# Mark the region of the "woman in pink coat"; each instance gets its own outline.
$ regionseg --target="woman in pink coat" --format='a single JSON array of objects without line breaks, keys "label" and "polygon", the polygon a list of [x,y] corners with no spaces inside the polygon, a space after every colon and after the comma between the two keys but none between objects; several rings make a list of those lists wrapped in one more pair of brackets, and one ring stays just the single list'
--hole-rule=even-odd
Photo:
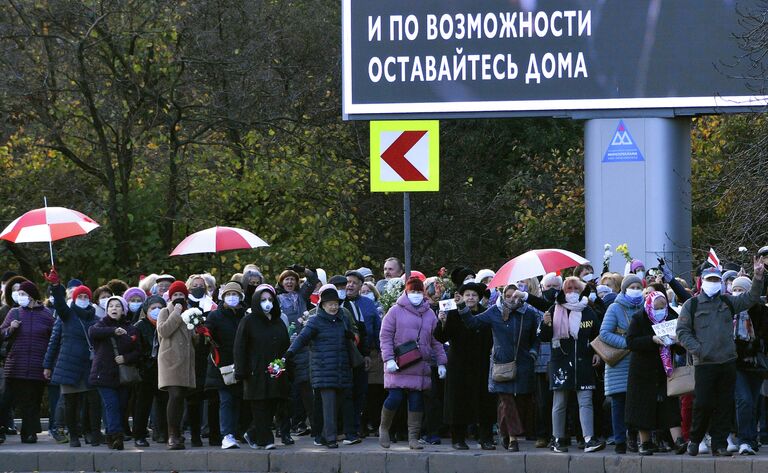
[{"label": "woman in pink coat", "polygon": [[410,278],[406,283],[404,293],[390,309],[382,321],[380,337],[382,359],[385,364],[384,387],[389,391],[382,410],[379,437],[380,445],[384,448],[389,448],[390,444],[389,430],[397,410],[403,400],[407,398],[408,404],[408,426],[409,448],[414,449],[422,449],[418,441],[423,412],[423,391],[431,388],[431,371],[430,362],[434,360],[438,365],[438,372],[441,379],[445,377],[447,358],[442,344],[433,337],[433,332],[437,324],[437,318],[424,297],[424,284],[419,278]]}]

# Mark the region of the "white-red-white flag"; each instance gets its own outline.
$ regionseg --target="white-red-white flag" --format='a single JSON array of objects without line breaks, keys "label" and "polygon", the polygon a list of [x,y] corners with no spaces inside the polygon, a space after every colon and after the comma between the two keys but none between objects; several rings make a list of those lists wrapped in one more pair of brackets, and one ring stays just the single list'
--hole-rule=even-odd
[{"label": "white-red-white flag", "polygon": [[707,261],[715,267],[719,269],[722,269],[720,263],[720,261],[715,252],[713,248],[710,248],[708,255]]}]

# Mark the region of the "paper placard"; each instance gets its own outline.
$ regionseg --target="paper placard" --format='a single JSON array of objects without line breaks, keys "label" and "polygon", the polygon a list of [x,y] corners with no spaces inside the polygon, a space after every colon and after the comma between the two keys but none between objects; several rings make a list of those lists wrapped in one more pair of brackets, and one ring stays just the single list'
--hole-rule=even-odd
[{"label": "paper placard", "polygon": [[673,320],[667,321],[658,324],[652,325],[654,332],[658,337],[669,336],[674,338],[676,335],[677,318]]},{"label": "paper placard", "polygon": [[440,311],[446,312],[457,309],[457,305],[454,299],[447,299],[445,300],[441,300],[438,302],[439,304]]}]

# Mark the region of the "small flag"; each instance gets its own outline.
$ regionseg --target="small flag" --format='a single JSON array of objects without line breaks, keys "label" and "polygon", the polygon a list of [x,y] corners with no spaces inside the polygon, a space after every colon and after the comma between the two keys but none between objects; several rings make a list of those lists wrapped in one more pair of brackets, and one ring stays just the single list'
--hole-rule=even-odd
[{"label": "small flag", "polygon": [[720,261],[715,252],[714,249],[710,248],[708,256],[707,261],[715,267],[721,270],[722,269],[720,263]]}]

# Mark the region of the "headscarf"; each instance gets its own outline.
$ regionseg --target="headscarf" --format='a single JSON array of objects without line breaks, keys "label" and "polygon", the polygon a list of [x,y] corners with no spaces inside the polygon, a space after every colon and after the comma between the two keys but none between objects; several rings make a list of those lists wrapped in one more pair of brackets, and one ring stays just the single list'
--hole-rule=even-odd
[{"label": "headscarf", "polygon": [[[644,309],[652,325],[660,323],[666,320],[668,313],[668,303],[665,309],[665,313],[663,317],[657,318],[654,312],[654,304],[657,299],[662,298],[667,299],[663,293],[654,290],[647,295]],[[671,348],[667,346],[660,346],[659,348],[661,361],[666,375],[668,377],[672,374],[673,366]]]}]

